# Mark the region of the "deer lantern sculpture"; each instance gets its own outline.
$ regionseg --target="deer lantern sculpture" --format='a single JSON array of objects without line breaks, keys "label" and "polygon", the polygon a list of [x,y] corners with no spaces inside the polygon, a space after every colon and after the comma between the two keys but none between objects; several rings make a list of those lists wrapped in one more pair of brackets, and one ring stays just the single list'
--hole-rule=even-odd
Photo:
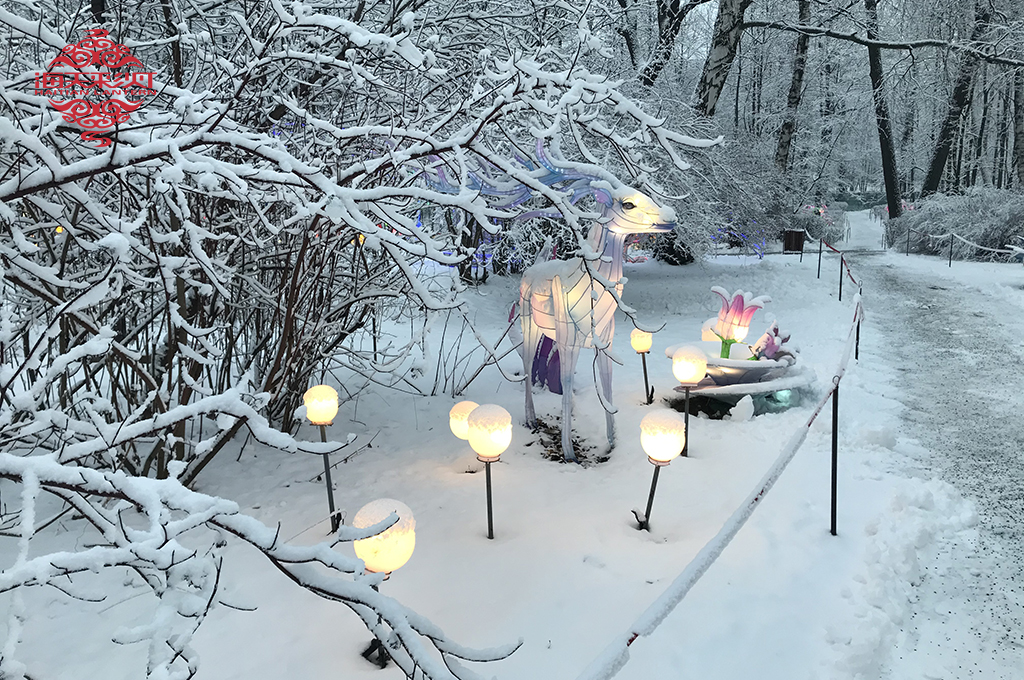
[{"label": "deer lantern sculpture", "polygon": [[[676,227],[673,209],[660,206],[643,193],[609,180],[607,175],[589,174],[576,168],[558,167],[546,154],[542,141],[538,139],[536,153],[541,168],[535,168],[530,161],[519,158],[531,171],[531,176],[548,186],[567,181],[573,204],[586,195],[593,195],[601,209],[600,217],[591,228],[587,238],[589,249],[601,257],[596,260],[578,256],[569,259],[538,262],[524,272],[520,286],[519,315],[523,338],[522,353],[525,377],[525,413],[527,426],[536,427],[536,416],[532,391],[534,375],[545,375],[548,365],[558,367],[562,398],[561,445],[565,461],[577,461],[571,441],[573,380],[580,350],[594,347],[603,396],[608,444],[611,449],[615,442],[611,351],[615,325],[614,314],[623,290],[622,271],[625,240],[628,235],[670,232]],[[506,182],[499,185],[491,179],[473,174],[471,187],[489,195],[504,197],[504,205],[511,206],[524,202],[534,195],[525,185],[510,191]],[[558,360],[547,364],[547,357],[538,354],[538,347],[545,337],[554,342]],[[542,215],[557,217],[559,213],[534,211],[520,215],[519,220]],[[445,182],[442,171],[438,171],[440,182]],[[535,362],[545,362],[545,366],[534,366]]]}]

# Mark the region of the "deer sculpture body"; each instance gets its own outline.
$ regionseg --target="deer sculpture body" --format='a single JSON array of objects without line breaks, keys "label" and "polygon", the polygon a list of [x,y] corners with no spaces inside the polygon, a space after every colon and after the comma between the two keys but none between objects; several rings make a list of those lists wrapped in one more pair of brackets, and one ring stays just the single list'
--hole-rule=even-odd
[{"label": "deer sculpture body", "polygon": [[[542,168],[534,168],[532,162],[518,159],[534,171],[533,177],[548,186],[567,181],[572,203],[587,195],[593,195],[601,209],[601,216],[591,228],[587,240],[590,250],[601,255],[599,260],[588,260],[584,257],[538,262],[524,272],[520,286],[519,317],[523,338],[523,356],[525,379],[525,417],[527,426],[536,427],[536,415],[532,391],[538,345],[545,336],[553,340],[559,359],[559,380],[562,392],[561,446],[564,460],[577,461],[571,441],[573,380],[581,349],[594,348],[600,378],[609,448],[615,444],[611,351],[615,327],[614,314],[623,290],[622,271],[625,238],[632,234],[672,232],[676,224],[673,209],[659,206],[645,194],[598,175],[571,168],[556,166],[546,155],[542,142],[538,139],[536,153]],[[525,186],[509,190],[507,183],[499,184],[483,175],[472,174],[472,187],[486,194],[502,197],[505,206],[520,204],[533,195]],[[560,214],[536,211],[520,215],[519,219],[543,215],[555,217]],[[450,187],[441,171],[437,170],[438,181]]]},{"label": "deer sculpture body", "polygon": [[567,461],[576,461],[571,439],[573,382],[576,367],[582,348],[594,348],[604,399],[608,448],[615,444],[615,428],[612,407],[612,358],[608,352],[612,348],[615,324],[614,314],[618,306],[615,297],[600,279],[612,283],[619,298],[623,292],[622,269],[625,238],[631,234],[668,232],[674,228],[674,216],[639,191],[623,188],[614,192],[596,191],[595,196],[603,207],[601,218],[592,227],[588,237],[589,248],[602,255],[590,271],[584,258],[576,257],[564,261],[554,260],[533,265],[524,272],[520,287],[520,320],[524,343],[522,353],[526,378],[525,408],[527,425],[535,427],[536,419],[532,390],[533,363],[539,344],[544,336],[551,338],[558,353],[562,396],[561,442],[563,458]]}]

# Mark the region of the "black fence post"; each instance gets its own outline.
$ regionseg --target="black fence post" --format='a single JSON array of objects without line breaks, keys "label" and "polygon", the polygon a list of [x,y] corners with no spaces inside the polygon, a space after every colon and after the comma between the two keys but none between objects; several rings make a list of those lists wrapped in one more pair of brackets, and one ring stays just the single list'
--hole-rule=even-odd
[{"label": "black fence post", "polygon": [[839,286],[839,296],[838,298],[841,303],[842,300],[843,282],[844,276],[845,260],[845,256],[841,253],[840,271]]},{"label": "black fence post", "polygon": [[819,239],[819,254],[818,263],[817,278],[820,279],[821,262],[822,256],[823,241]]},{"label": "black fence post", "polygon": [[953,254],[953,242],[954,238],[951,232],[949,238],[950,238],[949,257],[949,266],[951,269]]},{"label": "black fence post", "polygon": [[907,238],[906,251],[906,255],[909,256],[910,252],[910,234],[911,230],[908,226]]},{"label": "black fence post", "polygon": [[837,535],[836,519],[837,511],[837,474],[838,452],[838,428],[839,406],[839,379],[837,378],[835,384],[835,388],[832,395],[833,405],[832,430],[832,456],[831,479],[831,517],[830,532],[833,537]]},{"label": "black fence post", "polygon": [[856,328],[855,353],[855,360],[859,361],[859,349],[860,337],[861,325],[861,321],[858,317]]}]

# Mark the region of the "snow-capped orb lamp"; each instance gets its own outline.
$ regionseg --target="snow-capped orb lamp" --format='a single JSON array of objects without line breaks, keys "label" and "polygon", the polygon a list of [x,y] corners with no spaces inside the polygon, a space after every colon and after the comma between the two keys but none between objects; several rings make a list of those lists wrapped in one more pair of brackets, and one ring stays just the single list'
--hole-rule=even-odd
[{"label": "snow-capped orb lamp", "polygon": [[672,370],[675,377],[682,385],[691,387],[695,386],[706,376],[707,368],[707,356],[700,347],[686,346],[675,351],[672,358]]},{"label": "snow-capped orb lamp", "polygon": [[460,402],[453,406],[449,413],[449,422],[452,433],[458,438],[462,440],[467,440],[469,435],[467,419],[472,411],[479,406],[476,402],[466,400]]},{"label": "snow-capped orb lamp", "polygon": [[652,334],[644,331],[636,327],[631,333],[630,340],[632,348],[641,356],[642,362],[645,386],[645,396],[646,404],[652,404],[654,391],[651,387],[650,388],[646,363],[646,354],[651,350],[653,339]]},{"label": "snow-capped orb lamp", "polygon": [[668,410],[659,410],[648,414],[641,420],[641,445],[654,467],[653,477],[645,513],[641,515],[638,508],[633,510],[640,530],[649,529],[649,522],[659,474],[661,467],[666,466],[680,453],[686,438],[686,430],[684,421],[676,412]]},{"label": "snow-capped orb lamp", "polygon": [[653,341],[653,335],[640,329],[636,328],[630,333],[630,340],[632,348],[639,354],[647,353],[651,350]]},{"label": "snow-capped orb lamp", "polygon": [[512,435],[512,425],[510,413],[500,405],[486,404],[477,407],[471,411],[467,419],[468,440],[479,460],[486,463],[497,461],[510,444]]},{"label": "snow-capped orb lamp", "polygon": [[338,394],[332,387],[325,385],[317,385],[307,390],[302,397],[306,408],[306,417],[313,425],[327,425],[331,424],[339,409]]},{"label": "snow-capped orb lamp", "polygon": [[658,410],[648,414],[641,420],[641,445],[650,462],[656,466],[663,466],[667,465],[680,454],[686,439],[686,427],[683,417],[674,411],[668,410]]},{"label": "snow-capped orb lamp", "polygon": [[366,571],[388,575],[406,564],[415,549],[415,519],[410,508],[400,501],[385,498],[373,501],[365,505],[358,511],[353,520],[353,526],[357,528],[366,528],[385,520],[393,513],[398,514],[398,521],[380,534],[364,539],[354,541],[355,555],[364,562]]}]

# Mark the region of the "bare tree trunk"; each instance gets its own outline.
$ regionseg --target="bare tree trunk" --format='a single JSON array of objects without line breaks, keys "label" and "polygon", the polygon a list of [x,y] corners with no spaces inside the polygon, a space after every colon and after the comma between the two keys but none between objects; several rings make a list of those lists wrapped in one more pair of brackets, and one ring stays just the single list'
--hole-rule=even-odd
[{"label": "bare tree trunk", "polygon": [[714,116],[717,103],[726,82],[732,63],[735,58],[742,33],[744,14],[747,8],[752,4],[753,0],[720,0],[718,13],[715,23],[710,47],[698,86],[696,111],[709,118]]},{"label": "bare tree trunk", "polygon": [[1011,92],[1009,87],[1002,92],[1002,104],[999,115],[997,128],[995,154],[992,171],[994,186],[1001,189],[1009,187],[1009,176],[1007,170],[1007,161],[1009,153],[1009,134],[1011,123]]},{"label": "bare tree trunk", "polygon": [[632,8],[630,0],[617,0],[620,7],[624,10],[622,20],[616,31],[623,38],[626,45],[632,68],[637,68],[636,19],[635,0],[634,0]]},{"label": "bare tree trunk", "polygon": [[1016,169],[1017,188],[1024,188],[1024,68],[1016,71],[1014,82],[1014,115],[1013,119],[1014,141],[1013,164]]},{"label": "bare tree trunk", "polygon": [[[786,172],[788,168],[791,146],[796,127],[798,110],[801,100],[809,41],[809,36],[805,34],[799,34],[797,38],[793,66],[792,77],[787,102],[787,110],[785,118],[780,129],[775,158],[775,163],[781,171]],[[798,0],[799,22],[803,25],[810,23],[810,0]]]},{"label": "bare tree trunk", "polygon": [[[927,174],[921,192],[922,197],[936,193],[948,159],[949,153],[956,129],[971,94],[974,78],[979,66],[979,61],[966,55],[962,62],[948,103],[946,116],[941,126]],[[975,7],[975,22],[971,37],[971,42],[977,42],[985,31],[990,19],[990,8],[985,4],[978,2]]]},{"label": "bare tree trunk", "polygon": [[[882,167],[890,219],[894,219],[902,215],[902,199],[900,194],[893,136],[888,108],[884,93],[884,81],[880,48],[868,47],[870,74],[871,79],[880,147]],[[877,0],[864,0],[867,17],[867,34],[869,39],[876,39],[878,30]]]},{"label": "bare tree trunk", "polygon": [[102,24],[105,22],[105,0],[91,0],[91,12],[95,23]]},{"label": "bare tree trunk", "polygon": [[982,92],[982,99],[978,132],[975,139],[974,164],[972,171],[972,185],[977,184],[979,174],[983,185],[989,184],[984,162],[985,161],[988,126],[988,117],[990,100],[985,68],[982,68],[982,75],[980,88]]},{"label": "bare tree trunk", "polygon": [[[657,4],[658,16],[658,39],[651,58],[640,73],[639,78],[641,84],[647,87],[652,86],[670,59],[674,45],[682,24],[687,15],[694,9],[711,0],[690,0],[684,4],[679,0],[658,0]],[[627,47],[633,59],[633,48],[629,46],[629,42],[627,38]],[[618,0],[620,6],[625,7],[626,0]]]}]

